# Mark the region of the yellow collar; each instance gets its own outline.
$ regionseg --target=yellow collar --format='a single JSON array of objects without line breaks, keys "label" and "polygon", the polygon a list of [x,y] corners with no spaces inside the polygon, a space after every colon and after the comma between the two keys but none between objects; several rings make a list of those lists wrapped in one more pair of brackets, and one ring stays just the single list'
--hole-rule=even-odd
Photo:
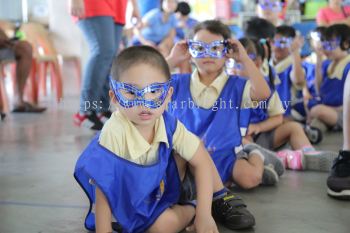
[{"label": "yellow collar", "polygon": [[293,56],[289,56],[283,60],[273,67],[275,67],[275,70],[278,75],[279,74],[286,70],[289,67],[293,64],[292,57]]},{"label": "yellow collar", "polygon": [[333,60],[328,67],[327,71],[327,75],[329,79],[337,79],[342,80],[343,75],[344,71],[345,68],[348,63],[350,63],[350,54],[349,54],[340,61],[338,63],[333,69],[333,73],[330,73],[334,63]]},{"label": "yellow collar", "polygon": [[196,91],[194,92],[197,93],[199,96],[206,88],[211,87],[213,87],[217,92],[217,94],[221,93],[221,92],[225,85],[229,77],[228,76],[225,71],[224,69],[217,78],[208,86],[204,85],[200,80],[198,71],[197,69],[192,73],[191,80],[191,86],[194,87]]},{"label": "yellow collar", "polygon": [[[124,125],[125,131],[126,145],[132,159],[135,160],[147,153],[150,150],[151,146],[140,133],[133,123],[128,119],[121,113],[118,111],[113,114],[117,121]],[[169,146],[164,120],[162,115],[159,119],[157,119],[154,127],[155,133],[154,138],[152,144],[153,145],[157,143],[163,142],[167,144],[167,148]]]}]

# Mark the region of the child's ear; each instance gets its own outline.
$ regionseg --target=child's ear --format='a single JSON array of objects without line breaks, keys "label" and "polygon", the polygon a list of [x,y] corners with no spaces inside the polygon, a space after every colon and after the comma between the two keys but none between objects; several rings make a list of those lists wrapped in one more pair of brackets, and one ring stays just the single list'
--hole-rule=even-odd
[{"label": "child's ear", "polygon": [[109,95],[110,99],[112,102],[112,103],[116,104],[116,100],[114,92],[111,90],[109,90]]},{"label": "child's ear", "polygon": [[172,95],[174,90],[172,86],[171,86],[168,91],[167,98],[171,99]]}]

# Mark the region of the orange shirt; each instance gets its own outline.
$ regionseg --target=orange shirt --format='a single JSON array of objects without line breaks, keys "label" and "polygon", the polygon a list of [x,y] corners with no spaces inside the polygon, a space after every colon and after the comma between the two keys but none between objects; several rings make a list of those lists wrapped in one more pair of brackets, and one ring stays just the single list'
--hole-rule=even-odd
[{"label": "orange shirt", "polygon": [[[98,16],[109,16],[113,17],[115,22],[119,24],[125,24],[125,19],[127,3],[127,0],[84,0],[85,8],[85,18],[93,17]],[[75,20],[78,20],[78,18],[74,17]]]}]

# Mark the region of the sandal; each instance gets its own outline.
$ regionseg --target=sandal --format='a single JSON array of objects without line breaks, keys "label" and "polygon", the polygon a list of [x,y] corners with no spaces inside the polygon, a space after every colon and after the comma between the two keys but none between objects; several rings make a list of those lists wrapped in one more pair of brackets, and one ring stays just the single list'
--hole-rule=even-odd
[{"label": "sandal", "polygon": [[25,103],[21,106],[18,106],[13,109],[12,112],[15,113],[41,113],[45,111],[47,109],[44,107],[39,107],[26,102],[23,102]]}]

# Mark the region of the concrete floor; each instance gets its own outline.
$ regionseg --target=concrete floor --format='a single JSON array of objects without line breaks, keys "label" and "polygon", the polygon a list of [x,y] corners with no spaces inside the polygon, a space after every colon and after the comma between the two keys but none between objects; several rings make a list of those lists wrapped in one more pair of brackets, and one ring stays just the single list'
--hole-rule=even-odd
[{"label": "concrete floor", "polygon": [[[80,153],[92,137],[92,132],[74,127],[72,123],[72,115],[78,106],[77,97],[77,91],[70,87],[75,80],[65,80],[66,91],[65,98],[61,104],[53,104],[52,97],[43,102],[50,108],[46,113],[39,115],[20,115],[10,114],[5,122],[0,122],[0,233],[75,233],[86,232],[83,227],[83,220],[87,205],[87,200],[80,188],[74,180],[72,175],[75,163]],[[260,187],[250,191],[238,191],[248,205],[250,210],[256,216],[256,225],[254,229],[242,232],[271,233],[350,233],[350,202],[333,200],[326,195],[326,183],[327,173],[305,172],[287,172],[276,187]],[[320,147],[330,150],[338,150],[342,142],[341,134],[328,135]],[[220,232],[225,233],[230,231],[220,226]]]}]

